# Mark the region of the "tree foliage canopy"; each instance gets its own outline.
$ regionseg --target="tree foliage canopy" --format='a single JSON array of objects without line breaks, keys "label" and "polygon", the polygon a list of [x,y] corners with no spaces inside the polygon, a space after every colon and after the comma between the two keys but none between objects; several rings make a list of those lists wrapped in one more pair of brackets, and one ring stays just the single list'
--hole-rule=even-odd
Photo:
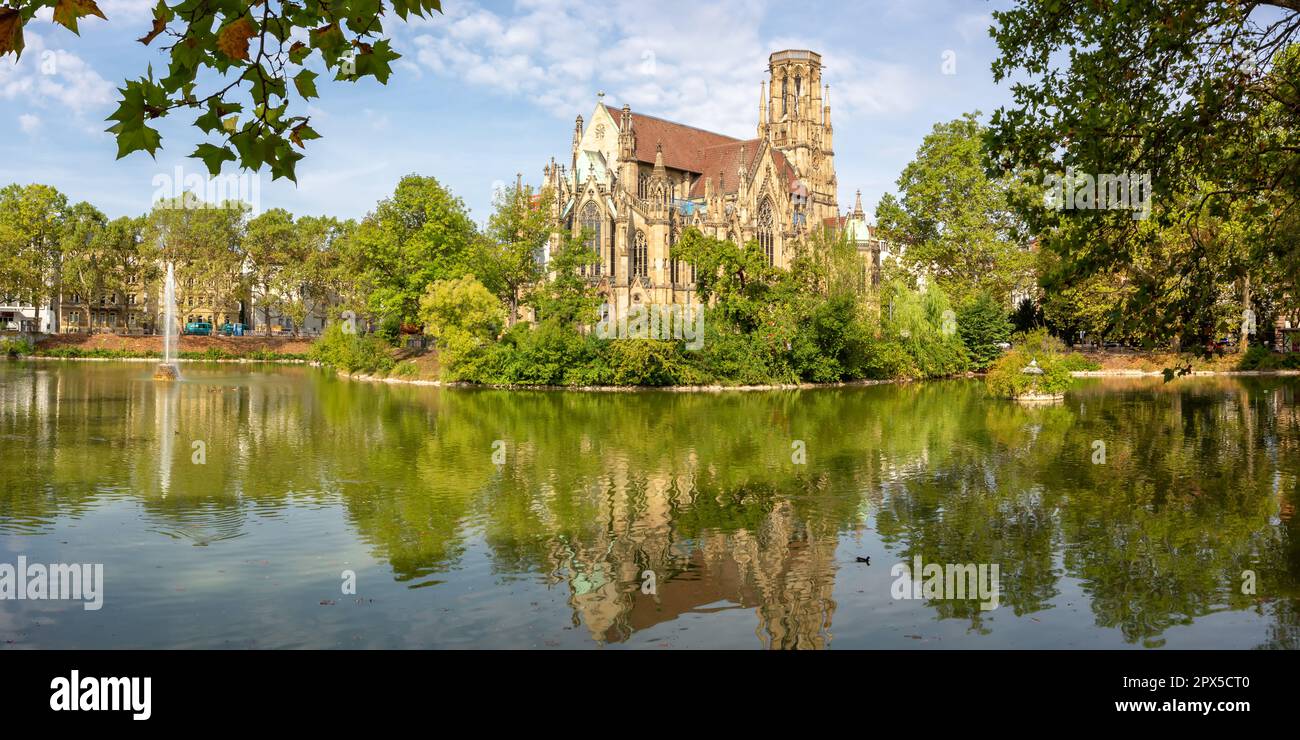
[{"label": "tree foliage canopy", "polygon": [[[214,176],[227,161],[255,171],[268,167],[274,178],[293,179],[306,142],[319,137],[305,112],[306,102],[318,96],[317,80],[323,73],[338,81],[356,81],[369,77],[385,85],[398,55],[385,35],[384,23],[392,18],[425,17],[442,10],[439,0],[159,0],[139,42],[163,51],[165,75],[155,76],[152,64],[143,76],[125,81],[109,131],[116,136],[119,158],[140,150],[154,155],[161,145],[161,134],[151,123],[180,111],[198,115],[193,124],[209,138],[190,155],[203,161]],[[95,0],[0,0],[0,59],[24,51],[23,27],[41,10],[52,7],[54,22],[77,34],[79,20],[91,16],[108,19]]]}]

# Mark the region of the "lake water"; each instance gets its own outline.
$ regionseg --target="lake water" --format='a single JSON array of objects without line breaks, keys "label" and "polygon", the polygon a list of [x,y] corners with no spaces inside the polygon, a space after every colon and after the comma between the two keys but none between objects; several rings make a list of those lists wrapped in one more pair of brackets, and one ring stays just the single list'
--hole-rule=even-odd
[{"label": "lake water", "polygon": [[[0,362],[0,563],[103,563],[103,608],[88,612],[79,601],[0,599],[0,649],[104,647],[296,648],[1012,648],[1297,647],[1300,643],[1300,531],[1295,514],[1300,455],[1297,378],[1092,379],[1080,381],[1061,404],[1032,407],[987,398],[979,381],[746,393],[583,393],[445,389],[352,382],[306,366],[183,365],[179,384],[153,382],[149,363]],[[995,564],[1000,568],[999,608],[984,610],[974,598],[897,598],[894,565],[920,557],[924,563]]]}]

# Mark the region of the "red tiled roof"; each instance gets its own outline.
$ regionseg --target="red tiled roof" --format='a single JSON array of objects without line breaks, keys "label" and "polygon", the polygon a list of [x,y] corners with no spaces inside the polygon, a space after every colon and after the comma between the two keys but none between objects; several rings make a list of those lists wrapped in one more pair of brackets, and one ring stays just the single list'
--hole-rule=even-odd
[{"label": "red tiled roof", "polygon": [[[753,177],[762,143],[758,138],[746,141],[739,141],[706,149],[701,152],[701,164],[704,168],[699,179],[694,182],[690,194],[691,198],[704,197],[706,188],[706,180],[712,177],[714,190],[726,194],[737,192],[739,185],[738,172],[742,147],[744,151],[746,169],[749,176]],[[780,181],[788,185],[795,181],[795,173],[782,152],[775,150],[771,150]]]},{"label": "red tiled roof", "polygon": [[[700,174],[704,174],[702,154],[706,149],[740,141],[732,137],[639,113],[631,112],[632,122],[637,139],[637,160],[649,164],[655,164],[657,146],[662,145],[666,167]],[[621,122],[622,110],[608,106],[604,106],[616,123]]]}]

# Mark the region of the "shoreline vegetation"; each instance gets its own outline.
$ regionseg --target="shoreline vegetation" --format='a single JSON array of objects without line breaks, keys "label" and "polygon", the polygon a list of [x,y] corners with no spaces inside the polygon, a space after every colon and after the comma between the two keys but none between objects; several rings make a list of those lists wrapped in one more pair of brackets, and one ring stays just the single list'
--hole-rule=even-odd
[{"label": "shoreline vegetation", "polygon": [[[87,204],[70,205],[53,188],[14,185],[0,191],[0,203],[12,211],[84,213],[92,236],[82,238],[69,221],[57,244],[13,263],[33,306],[73,293],[53,326],[95,326],[91,307],[145,305],[125,298],[157,280],[147,267],[179,262],[186,306],[218,318],[220,306],[248,308],[263,326],[309,326],[306,316],[320,317],[325,332],[311,343],[288,337],[182,337],[179,357],[185,361],[311,362],[352,377],[433,385],[520,388],[788,389],[982,375],[992,397],[1057,397],[1085,372],[1176,377],[1202,373],[1300,370],[1300,353],[1277,354],[1289,314],[1259,296],[1294,295],[1259,277],[1199,292],[1215,296],[1212,314],[1179,315],[1177,324],[1134,321],[1141,314],[1100,287],[1084,294],[1064,283],[1055,246],[1061,234],[1013,215],[1031,192],[1014,176],[988,174],[985,129],[976,112],[934,127],[898,181],[900,196],[885,194],[876,208],[875,247],[834,220],[809,224],[778,244],[720,229],[717,222],[686,222],[663,243],[667,259],[620,264],[614,275],[601,274],[604,234],[560,217],[567,205],[552,185],[536,190],[521,181],[499,192],[486,225],[475,224],[461,200],[435,178],[410,174],[360,222],[300,217],[276,208],[251,218],[239,204],[203,204],[192,198],[158,202],[146,217],[106,222]],[[159,338],[57,333],[34,347],[8,353],[75,359],[159,359]],[[1150,348],[1148,352],[1091,352],[1066,345],[1066,340]],[[108,263],[96,256],[106,251],[126,256]],[[691,285],[687,296],[661,288]],[[1163,296],[1159,285],[1140,295]]]},{"label": "shoreline vegetation", "polygon": [[[350,372],[304,356],[277,354],[273,356],[244,356],[213,358],[203,353],[186,353],[177,360],[183,363],[306,365],[334,370],[338,377],[363,382],[450,388],[476,388],[496,390],[515,390],[613,392],[663,391],[668,392],[717,392],[736,391],[749,392],[861,387],[942,380],[987,378],[987,372],[972,372],[926,378],[865,379],[824,383],[809,382],[785,384],[728,385],[724,384],[660,386],[642,385],[569,386],[563,385],[509,384],[479,384],[462,381],[447,381],[426,377],[404,377],[388,374]],[[100,362],[128,362],[151,363],[161,359],[161,355],[148,353],[141,354],[98,352],[57,352],[8,355],[12,359]],[[1186,375],[1192,377],[1300,377],[1300,369],[1196,369]],[[1162,377],[1165,371],[1114,367],[1103,367],[1098,369],[1069,371],[1071,378],[1133,378]],[[1029,402],[1047,399],[1060,400],[1060,393],[1040,396],[1024,396],[1016,399]],[[1157,353],[1135,353],[1124,357],[1148,361],[1163,356]]]},{"label": "shoreline vegetation", "polygon": [[[827,381],[648,384],[482,383],[444,378],[437,351],[416,352],[399,350],[373,336],[340,334],[332,340],[325,336],[310,344],[304,339],[284,337],[240,339],[184,338],[197,346],[221,341],[222,345],[180,351],[179,360],[184,363],[204,363],[309,365],[333,370],[341,377],[359,381],[434,387],[515,390],[569,390],[595,392],[633,392],[651,390],[682,392],[766,391],[858,387],[959,378],[983,378],[993,395],[1032,402],[1039,397],[1057,399],[1074,379],[1105,377],[1161,377],[1169,366],[1186,366],[1191,376],[1300,376],[1300,369],[1283,356],[1281,363],[1249,353],[1206,358],[1193,355],[1135,351],[1071,351],[1042,331],[1017,335],[1014,348],[1001,354],[989,368],[918,377],[909,375]],[[157,362],[162,352],[144,347],[162,340],[158,337],[97,337],[54,336],[36,345],[0,338],[0,355],[43,360]],[[1019,370],[1036,358],[1045,368],[1058,365],[1065,374],[1050,393],[1013,393],[1004,386],[1028,379]],[[638,342],[655,340],[612,340],[616,342]]]}]

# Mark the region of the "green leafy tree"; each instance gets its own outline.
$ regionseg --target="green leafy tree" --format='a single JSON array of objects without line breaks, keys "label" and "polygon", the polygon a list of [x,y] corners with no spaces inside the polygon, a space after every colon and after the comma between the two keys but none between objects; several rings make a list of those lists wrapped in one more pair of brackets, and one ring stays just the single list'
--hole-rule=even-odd
[{"label": "green leafy tree", "polygon": [[336,251],[350,225],[331,217],[308,217],[300,217],[294,225],[290,263],[282,273],[282,282],[285,288],[281,301],[281,310],[293,323],[295,337],[305,324],[309,315],[319,315],[328,319],[332,309],[338,304],[345,288],[334,283],[340,262]]},{"label": "green leafy tree", "polygon": [[293,254],[297,234],[292,214],[277,208],[268,211],[250,220],[244,234],[244,249],[254,309],[262,314],[265,335],[270,336],[272,316],[282,314],[285,308],[286,292],[291,286],[285,284],[291,266],[300,255]]},{"label": "green leafy tree", "polygon": [[1174,0],[1101,8],[1091,0],[1062,0],[1046,3],[1023,0],[1010,10],[994,12],[993,36],[1002,54],[992,65],[995,81],[1018,78],[1012,89],[1014,104],[994,113],[989,143],[1000,167],[1057,171],[1065,165],[1087,173],[1151,172],[1156,193],[1173,193],[1189,181],[1212,180],[1228,191],[1242,194],[1279,189],[1294,191],[1295,126],[1267,132],[1254,124],[1265,101],[1279,103],[1292,123],[1300,108],[1300,90],[1273,77],[1278,51],[1288,49],[1300,33],[1300,5],[1290,1]]},{"label": "green leafy tree", "polygon": [[671,250],[671,258],[685,262],[693,266],[699,300],[706,304],[716,298],[716,316],[733,324],[745,333],[755,330],[762,322],[765,307],[776,278],[777,270],[768,266],[765,256],[754,241],[743,247],[732,242],[707,236],[694,227],[686,228]]},{"label": "green leafy tree", "polygon": [[518,319],[520,303],[528,300],[528,295],[546,275],[542,256],[550,244],[555,231],[551,219],[554,194],[547,190],[537,193],[528,185],[516,184],[498,192],[494,198],[494,210],[489,220],[484,238],[477,243],[482,258],[475,261],[474,272],[486,286],[496,294],[508,308],[507,321],[512,327]]},{"label": "green leafy tree", "polygon": [[982,370],[992,364],[1002,353],[1001,345],[1010,339],[1012,327],[1003,303],[988,294],[980,294],[962,306],[957,312],[956,319],[958,332],[975,369]]},{"label": "green leafy tree", "polygon": [[321,233],[322,241],[318,242],[314,256],[324,301],[331,319],[337,318],[346,310],[363,317],[368,310],[368,280],[365,269],[365,258],[355,238],[358,228],[357,221],[349,219],[344,221],[330,220],[329,227]]},{"label": "green leafy tree", "polygon": [[548,272],[545,280],[533,290],[530,301],[542,321],[554,321],[574,328],[595,323],[599,318],[597,314],[599,297],[582,272],[584,268],[596,263],[599,258],[585,243],[585,236],[560,233],[555,236],[556,245],[549,262],[546,266]]},{"label": "green leafy tree", "polygon": [[113,279],[114,267],[104,249],[106,245],[104,233],[108,220],[104,214],[88,203],[80,202],[70,207],[64,220],[64,233],[61,242],[61,284],[65,294],[71,293],[78,297],[78,304],[84,319],[83,326],[90,328],[92,307],[101,299],[117,291]]},{"label": "green leafy tree", "polygon": [[460,367],[465,360],[486,347],[498,337],[505,322],[505,311],[499,299],[471,275],[458,278],[437,281],[430,285],[422,299],[420,316],[425,332],[436,339],[439,350],[439,358],[443,365],[454,373],[464,369]]},{"label": "green leafy tree", "polygon": [[932,277],[958,303],[984,292],[1009,301],[1012,289],[1025,283],[1032,267],[1026,227],[1015,208],[1016,203],[1032,196],[1024,180],[1011,176],[989,177],[983,145],[984,130],[977,120],[978,113],[969,113],[956,120],[936,125],[923,141],[915,159],[905,167],[897,182],[901,199],[886,194],[875,211],[883,238],[906,247],[902,259],[916,271]]},{"label": "green leafy tree", "polygon": [[381,201],[348,238],[354,266],[359,270],[368,311],[379,318],[395,317],[402,322],[411,323],[418,319],[420,299],[433,281],[460,277],[468,272],[472,246],[477,232],[463,202],[432,177],[409,175],[401,179],[391,197]]},{"label": "green leafy tree", "polygon": [[54,313],[54,333],[61,330],[58,298],[61,291],[61,265],[65,227],[69,206],[66,196],[50,186],[35,184],[24,186],[13,184],[0,189],[0,282],[0,292],[29,298],[34,306],[48,306]]},{"label": "green leafy tree", "polygon": [[[151,124],[174,113],[197,114],[194,125],[209,136],[191,155],[202,160],[214,176],[228,160],[254,171],[268,166],[274,177],[295,180],[295,166],[307,141],[319,137],[305,114],[306,102],[318,96],[317,80],[323,72],[338,81],[356,81],[369,77],[385,85],[398,56],[384,32],[390,18],[427,17],[441,10],[441,0],[189,0],[159,0],[140,43],[160,47],[166,60],[166,75],[156,79],[152,65],[144,76],[124,82],[117,110],[110,116],[120,158],[138,150],[154,155],[161,145],[161,134]],[[52,7],[54,22],[77,34],[79,21],[89,16],[108,19],[94,0],[7,0],[0,7],[0,58],[23,53],[23,27],[40,11]]]},{"label": "green leafy tree", "polygon": [[916,290],[895,277],[886,287],[883,298],[887,307],[883,327],[886,338],[900,344],[912,358],[914,369],[921,377],[940,377],[967,371],[970,366],[970,358],[957,330],[955,319],[948,297],[940,287],[929,283],[923,290]]},{"label": "green leafy tree", "polygon": [[793,245],[790,272],[791,279],[805,292],[826,297],[845,295],[856,297],[866,296],[870,288],[870,269],[865,256],[859,252],[847,229],[834,229],[823,226],[811,230],[806,240],[796,241]]},{"label": "green leafy tree", "polygon": [[1045,246],[1059,255],[1059,264],[1043,280],[1048,293],[1068,291],[1115,274],[1131,296],[1110,312],[1121,333],[1142,335],[1149,343],[1197,344],[1224,330],[1239,334],[1240,326],[1227,327],[1224,315],[1260,309],[1260,295],[1294,293],[1293,271],[1284,266],[1296,257],[1295,207],[1300,188],[1300,58],[1295,45],[1300,28],[1300,5],[1290,2],[1235,2],[1231,0],[1185,0],[1128,4],[1102,13],[1091,0],[1063,0],[1051,3],[1019,2],[1010,10],[995,12],[993,34],[1002,54],[992,67],[996,80],[1016,79],[1012,104],[994,113],[987,142],[995,171],[1075,172],[1090,176],[1128,173],[1150,175],[1148,218],[1136,219],[1126,210],[1055,211],[1040,203],[1023,211]]},{"label": "green leafy tree", "polygon": [[238,202],[206,203],[188,191],[177,198],[158,201],[148,217],[144,237],[154,258],[165,264],[173,263],[176,273],[176,297],[179,307],[177,321],[183,321],[185,307],[210,305],[215,313],[233,313],[235,303],[245,295],[246,287],[243,272],[245,257],[243,250],[247,206]]}]

